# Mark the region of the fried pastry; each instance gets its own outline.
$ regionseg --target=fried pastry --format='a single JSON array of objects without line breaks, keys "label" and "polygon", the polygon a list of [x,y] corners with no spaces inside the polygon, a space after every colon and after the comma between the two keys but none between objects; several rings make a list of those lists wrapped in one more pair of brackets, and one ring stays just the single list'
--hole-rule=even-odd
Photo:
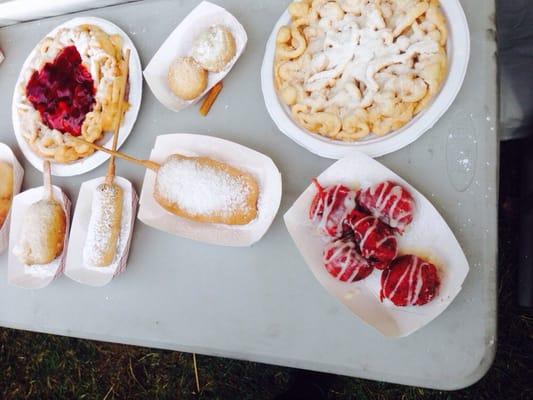
[{"label": "fried pastry", "polygon": [[106,267],[113,263],[117,252],[121,228],[123,200],[123,191],[121,187],[115,184],[103,183],[96,188],[93,198],[91,216],[89,224],[87,238],[84,249],[84,259],[91,265],[97,267]]},{"label": "fried pastry", "polygon": [[51,262],[55,259],[63,252],[64,240],[66,229],[66,219],[64,211],[61,205],[54,198],[41,200],[31,205],[28,208],[24,218],[20,240],[15,252],[20,262],[26,265],[43,264],[47,264]]},{"label": "fried pastry", "polygon": [[250,174],[221,162],[204,157],[187,157],[179,155],[172,155],[161,166],[157,174],[154,197],[159,204],[168,211],[175,215],[195,221],[207,223],[217,223],[231,225],[241,225],[248,224],[256,218],[259,190],[257,182]]},{"label": "fried pastry", "polygon": [[66,231],[66,216],[62,206],[58,201],[54,199],[53,190],[50,181],[50,166],[48,162],[45,162],[44,174],[45,176],[45,195],[42,200],[32,204],[28,207],[25,213],[18,245],[14,248],[13,252],[22,264],[29,265],[48,264],[61,255],[64,249],[64,243]]},{"label": "fried pastry", "polygon": [[201,95],[207,86],[208,78],[207,71],[200,66],[192,57],[179,57],[170,65],[168,73],[168,84],[172,92],[178,97],[184,100],[192,100]]},{"label": "fried pastry", "polygon": [[382,136],[399,129],[408,123],[431,102],[438,93],[446,76],[447,66],[447,34],[446,19],[440,8],[439,0],[358,0],[302,1],[295,0],[288,8],[291,20],[289,24],[281,27],[276,38],[276,50],[274,64],[274,83],[279,97],[288,108],[295,122],[306,130],[334,140],[351,142],[360,140],[371,134]]},{"label": "fried pastry", "polygon": [[123,44],[120,35],[111,35],[94,25],[83,25],[60,29],[42,40],[32,53],[29,64],[16,88],[14,97],[21,134],[30,147],[40,158],[52,160],[58,163],[69,163],[90,156],[93,152],[90,147],[78,144],[71,138],[79,137],[91,143],[100,140],[106,133],[122,123],[129,104],[118,113],[118,105],[121,101],[121,97],[127,96],[128,70],[122,51]]},{"label": "fried pastry", "polygon": [[380,298],[382,302],[386,297],[394,304],[401,307],[408,306],[420,306],[429,303],[438,293],[440,286],[440,279],[438,271],[435,265],[415,255],[403,255],[392,262],[389,268],[384,271],[381,276],[381,285]]},{"label": "fried pastry", "polygon": [[193,45],[192,56],[202,67],[211,72],[219,72],[225,69],[230,62],[234,57],[236,53],[236,44],[234,36],[227,27],[220,25],[214,25],[197,37]]},{"label": "fried pastry", "polygon": [[0,228],[2,227],[9,213],[10,208],[12,200],[14,183],[13,176],[13,170],[12,166],[8,163],[4,161],[0,161]]}]

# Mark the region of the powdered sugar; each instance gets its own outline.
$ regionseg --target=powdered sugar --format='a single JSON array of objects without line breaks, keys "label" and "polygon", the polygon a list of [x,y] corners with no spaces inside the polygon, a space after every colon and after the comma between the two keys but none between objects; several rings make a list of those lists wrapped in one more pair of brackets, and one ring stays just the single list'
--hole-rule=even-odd
[{"label": "powdered sugar", "polygon": [[233,176],[221,170],[202,165],[194,159],[184,159],[170,158],[160,169],[157,176],[156,189],[158,193],[191,215],[231,214],[236,211],[248,208],[247,199],[250,193],[249,187],[242,178]]},{"label": "powdered sugar", "polygon": [[191,55],[205,68],[218,71],[225,69],[235,54],[235,50],[234,39],[229,29],[221,25],[214,25],[205,31],[195,40]]},{"label": "powdered sugar", "polygon": [[50,227],[56,225],[55,221],[58,213],[58,203],[50,200],[41,200],[28,207],[25,213],[19,242],[13,250],[13,254],[17,256],[22,263],[29,265],[40,264],[39,260],[43,260],[50,256]]},{"label": "powdered sugar", "polygon": [[[91,218],[89,223],[86,241],[83,252],[83,257],[86,263],[90,266],[101,266],[107,249],[107,245],[113,238],[112,226],[115,214],[119,212],[123,213],[123,207],[119,207],[114,201],[117,196],[119,188],[104,184],[98,186],[94,192],[92,207]],[[118,250],[123,247],[121,240],[122,235],[120,233],[116,242],[117,250],[115,254],[115,259],[122,253]],[[123,223],[121,223],[121,232],[125,228]],[[124,215],[121,215],[121,222],[123,222]]]}]

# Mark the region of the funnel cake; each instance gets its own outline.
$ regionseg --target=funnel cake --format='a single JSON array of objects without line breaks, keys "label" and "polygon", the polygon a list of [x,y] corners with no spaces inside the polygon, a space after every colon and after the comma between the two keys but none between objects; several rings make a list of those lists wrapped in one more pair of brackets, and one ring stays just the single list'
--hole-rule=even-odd
[{"label": "funnel cake", "polygon": [[352,142],[360,140],[371,134],[381,136],[397,130],[409,122],[428,105],[438,92],[447,72],[447,31],[446,20],[440,8],[439,0],[317,0],[312,1],[295,1],[287,8],[292,20],[289,25],[281,27],[277,34],[274,67],[275,86],[280,100],[289,107],[293,120],[309,131],[335,140]]},{"label": "funnel cake", "polygon": [[126,64],[122,52],[122,38],[118,35],[109,35],[96,25],[80,25],[73,28],[63,28],[42,40],[34,51],[28,69],[23,74],[20,85],[17,89],[15,102],[22,136],[36,155],[60,163],[69,163],[86,157],[94,152],[89,147],[72,140],[72,136],[80,137],[89,142],[93,143],[103,138],[105,133],[113,130],[115,126],[121,124],[127,107],[123,111],[119,110],[120,99],[126,97],[128,80]]}]

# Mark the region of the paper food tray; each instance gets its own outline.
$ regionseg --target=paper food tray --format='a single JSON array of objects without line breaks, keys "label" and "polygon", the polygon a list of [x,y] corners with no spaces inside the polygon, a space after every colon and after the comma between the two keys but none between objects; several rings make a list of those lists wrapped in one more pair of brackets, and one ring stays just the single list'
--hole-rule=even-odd
[{"label": "paper food tray", "polygon": [[[128,100],[131,106],[126,113],[122,124],[120,128],[117,149],[121,147],[131,133],[140,108],[142,95],[142,69],[138,53],[133,43],[124,31],[114,24],[104,19],[93,17],[78,17],[61,24],[45,36],[50,36],[60,29],[78,26],[84,24],[96,25],[109,34],[119,34],[123,40],[123,51],[130,48],[129,79],[129,96]],[[21,90],[21,82],[29,67],[37,49],[38,44],[24,62],[15,87],[12,104],[12,120],[16,138],[23,154],[30,163],[38,170],[42,172],[43,161],[30,147],[21,134],[20,123],[17,111],[17,104],[22,95]],[[68,164],[51,163],[51,171],[53,176],[77,176],[93,170],[108,160],[110,156],[102,152],[96,152],[85,158]],[[112,132],[106,132],[104,137],[96,143],[109,148],[113,140]]]},{"label": "paper food tray", "polygon": [[261,86],[266,107],[272,119],[280,131],[300,145],[313,153],[326,158],[339,159],[360,151],[372,157],[378,157],[396,151],[413,142],[434,125],[452,104],[462,85],[466,72],[470,54],[470,36],[467,21],[459,0],[440,0],[440,6],[448,21],[448,74],[439,92],[426,108],[405,126],[382,137],[372,135],[368,138],[355,142],[346,142],[333,140],[311,132],[302,127],[293,120],[289,109],[278,97],[274,84],[274,73],[273,69],[277,34],[281,26],[289,24],[291,17],[286,10],[276,24],[268,41],[261,70]]},{"label": "paper food tray", "polygon": [[[20,192],[23,180],[24,170],[11,150],[7,145],[0,143],[0,161],[5,161],[11,164],[13,168],[13,198]],[[4,223],[0,228],[0,255],[8,248],[9,242],[9,230],[11,215],[11,211],[10,211]]]},{"label": "paper food tray", "polygon": [[73,218],[65,269],[65,275],[79,283],[91,286],[105,286],[116,276],[123,272],[126,268],[134,227],[138,202],[138,197],[131,183],[122,177],[116,177],[114,182],[122,188],[124,195],[123,200],[122,227],[119,237],[119,249],[112,264],[106,267],[97,267],[89,265],[85,260],[84,251],[89,223],[91,217],[93,196],[97,186],[105,182],[105,176],[83,183],[80,190]]},{"label": "paper food tray", "polygon": [[395,337],[407,336],[430,322],[445,310],[460,291],[464,280],[469,270],[468,262],[456,238],[442,217],[435,208],[422,194],[401,178],[381,164],[361,152],[350,157],[339,160],[317,177],[320,184],[325,187],[334,184],[344,184],[352,189],[365,188],[386,180],[391,180],[404,186],[412,195],[416,204],[413,221],[404,235],[398,238],[399,254],[415,254],[427,259],[437,266],[441,280],[441,285],[438,295],[430,302],[423,306],[397,307],[386,300],[382,303],[379,298],[381,270],[374,270],[370,276],[360,281],[351,283],[341,282],[329,274],[323,264],[323,251],[328,241],[319,234],[309,220],[309,208],[316,191],[315,185],[310,185],[295,202],[284,217],[287,228],[299,251],[317,280],[334,296],[365,322],[386,336]]},{"label": "paper food tray", "polygon": [[[145,78],[154,95],[164,106],[173,111],[179,111],[200,100],[212,87],[226,76],[244,51],[247,41],[247,34],[243,27],[233,15],[223,8],[204,0],[188,15],[168,37],[153,57],[144,71]],[[193,43],[197,36],[213,25],[223,25],[229,28],[236,41],[236,55],[224,70],[218,73],[208,72],[208,85],[203,93],[195,99],[190,101],[183,100],[174,95],[170,89],[167,82],[168,69],[174,59],[180,56],[189,56],[192,49]]]},{"label": "paper food tray", "polygon": [[58,186],[53,186],[54,197],[62,206],[66,216],[66,228],[63,253],[52,262],[45,265],[38,265],[28,266],[20,263],[17,257],[13,254],[13,250],[18,243],[20,236],[25,214],[28,207],[32,204],[42,199],[45,192],[44,186],[28,190],[18,195],[14,198],[12,210],[12,220],[10,234],[8,261],[8,283],[17,287],[31,289],[39,289],[48,286],[53,280],[61,275],[64,268],[69,238],[71,202]]},{"label": "paper food tray", "polygon": [[144,180],[140,200],[139,219],[146,224],[160,230],[182,237],[207,243],[228,246],[249,246],[261,239],[272,223],[277,213],[281,201],[282,187],[281,176],[276,166],[270,158],[258,152],[238,144],[225,140],[208,136],[189,134],[158,135],[150,160],[161,163],[169,156],[176,153],[187,156],[205,156],[228,164],[249,173],[257,180],[260,192],[258,202],[258,217],[247,225],[231,225],[201,223],[189,220],[173,215],[160,206],[153,197],[156,175],[155,171],[147,170]]}]

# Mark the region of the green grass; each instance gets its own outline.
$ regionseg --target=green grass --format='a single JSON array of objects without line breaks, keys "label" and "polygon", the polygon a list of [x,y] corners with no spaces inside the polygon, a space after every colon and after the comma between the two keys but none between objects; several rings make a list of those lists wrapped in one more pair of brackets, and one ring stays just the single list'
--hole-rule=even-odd
[{"label": "green grass", "polygon": [[[0,399],[53,398],[104,399],[271,399],[288,389],[301,374],[292,369],[204,356],[198,356],[201,391],[196,393],[192,356],[188,354],[83,340],[5,329],[0,329]],[[468,389],[455,392],[444,392],[328,375],[310,375],[326,389],[328,399],[387,400],[449,399],[506,400],[533,399],[533,319],[515,306],[516,290],[516,224],[519,219],[517,187],[518,179],[511,168],[509,179],[502,180],[502,203],[500,211],[499,310],[498,345],[494,365],[482,380]],[[502,168],[506,168],[507,157],[512,160],[514,156],[502,147]]]}]

